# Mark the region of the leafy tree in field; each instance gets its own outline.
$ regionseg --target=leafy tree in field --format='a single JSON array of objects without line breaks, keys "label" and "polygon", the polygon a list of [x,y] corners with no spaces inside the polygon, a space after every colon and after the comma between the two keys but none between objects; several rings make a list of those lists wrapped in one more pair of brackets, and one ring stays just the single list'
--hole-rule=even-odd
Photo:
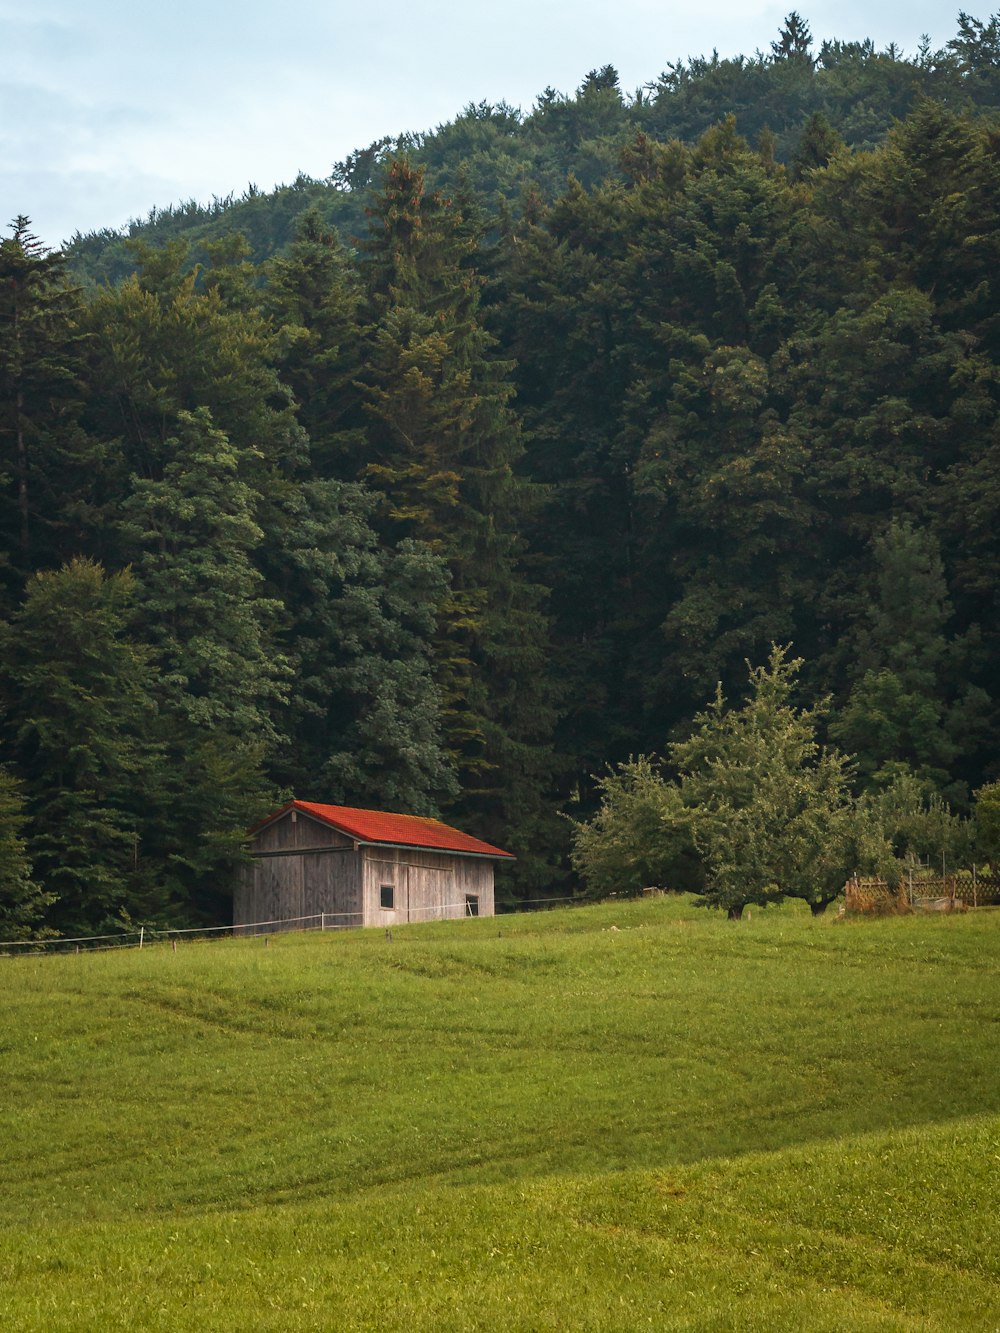
[{"label": "leafy tree in field", "polygon": [[977,855],[989,861],[996,868],[1000,862],[1000,782],[996,781],[983,785],[975,794],[975,830]]},{"label": "leafy tree in field", "polygon": [[63,929],[92,929],[123,912],[156,911],[164,905],[140,835],[153,766],[158,761],[147,655],[127,634],[133,581],[127,572],[106,578],[98,565],[77,559],[58,571],[37,574],[28,583],[25,603],[2,634],[2,685],[6,703],[9,754],[23,780],[28,825],[27,846],[36,881],[55,899],[48,918]]},{"label": "leafy tree in field", "polygon": [[702,904],[721,908],[737,919],[748,904],[766,905],[785,896],[802,897],[817,915],[840,893],[851,871],[884,870],[893,859],[884,829],[871,810],[854,803],[849,787],[850,767],[845,756],[821,747],[816,737],[819,710],[796,710],[790,699],[801,662],[787,659],[785,649],[774,648],[767,666],[750,670],[751,697],[740,709],[727,708],[720,689],[712,705],[696,717],[691,738],[671,746],[671,761],[679,770],[680,782],[667,782],[648,759],[631,760],[600,780],[601,808],[592,820],[575,828],[573,860],[593,896],[636,893],[648,883],[702,891]]},{"label": "leafy tree in field", "polygon": [[27,818],[20,784],[6,769],[0,768],[0,941],[30,938],[54,898],[34,882],[24,834]]},{"label": "leafy tree in field", "polygon": [[601,808],[590,822],[575,824],[572,856],[574,867],[583,878],[589,897],[602,898],[612,895],[633,896],[650,886],[682,891],[701,890],[705,880],[691,836],[690,821],[678,786],[665,780],[648,757],[638,757],[623,764],[597,780]]},{"label": "leafy tree in field", "polygon": [[791,695],[801,662],[788,659],[785,649],[773,648],[767,667],[750,669],[751,696],[741,708],[728,708],[720,690],[709,708],[697,716],[691,737],[670,747],[671,760],[680,772],[680,791],[691,821],[692,835],[705,863],[706,886],[703,901],[737,919],[748,904],[766,905],[786,894],[803,897],[818,911],[836,896],[853,866],[848,862],[851,809],[847,761],[841,754],[821,747],[816,736],[819,711],[795,708]]},{"label": "leafy tree in field", "polygon": [[880,828],[898,866],[905,863],[912,865],[923,862],[934,871],[969,864],[973,851],[974,829],[972,821],[954,813],[941,795],[920,776],[901,767],[881,790],[869,793],[863,799],[863,805]]}]

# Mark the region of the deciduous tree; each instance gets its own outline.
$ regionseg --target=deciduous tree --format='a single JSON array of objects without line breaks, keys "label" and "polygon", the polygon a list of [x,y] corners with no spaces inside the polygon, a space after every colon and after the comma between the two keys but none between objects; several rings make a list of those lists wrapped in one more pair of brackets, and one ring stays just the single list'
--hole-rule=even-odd
[{"label": "deciduous tree", "polygon": [[798,709],[791,700],[801,661],[789,658],[786,649],[774,647],[766,666],[750,670],[750,697],[740,708],[728,708],[720,690],[708,709],[697,715],[691,738],[673,745],[669,756],[680,772],[681,795],[689,813],[693,838],[704,859],[706,878],[704,904],[725,909],[730,917],[739,918],[747,904],[766,905],[789,893],[825,907],[853,867],[846,860],[851,800],[845,756],[822,747],[817,738],[818,709]]}]

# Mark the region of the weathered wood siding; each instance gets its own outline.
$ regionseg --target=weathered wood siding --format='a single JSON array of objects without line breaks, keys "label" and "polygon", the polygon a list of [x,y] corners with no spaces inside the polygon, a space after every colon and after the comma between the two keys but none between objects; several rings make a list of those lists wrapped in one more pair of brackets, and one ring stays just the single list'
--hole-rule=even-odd
[{"label": "weathered wood siding", "polygon": [[[403,848],[398,849],[367,847],[363,849],[363,908],[365,925],[387,925],[409,921],[417,922],[438,919],[463,917],[469,914],[468,897],[475,897],[479,915],[494,916],[494,869],[492,860]],[[394,890],[394,908],[386,909],[381,906],[381,887],[391,884]]]},{"label": "weathered wood siding", "polygon": [[[351,838],[294,809],[260,831],[252,840],[253,861],[242,869],[234,895],[234,926],[252,930],[295,929],[313,923],[306,919],[325,916],[325,928],[416,922],[470,915],[469,899],[476,899],[477,915],[494,916],[494,865],[490,859],[403,848],[356,846]],[[381,886],[393,886],[394,909],[381,908]]]},{"label": "weathered wood siding", "polygon": [[234,896],[234,925],[238,927],[252,923],[288,922],[283,928],[294,929],[308,923],[301,919],[325,915],[327,928],[361,925],[361,863],[351,839],[295,810],[290,812],[261,831],[253,840],[254,860],[243,869]]},{"label": "weathered wood siding", "polygon": [[353,847],[352,839],[300,811],[292,810],[254,835],[253,846],[255,854],[319,847],[338,846]]}]

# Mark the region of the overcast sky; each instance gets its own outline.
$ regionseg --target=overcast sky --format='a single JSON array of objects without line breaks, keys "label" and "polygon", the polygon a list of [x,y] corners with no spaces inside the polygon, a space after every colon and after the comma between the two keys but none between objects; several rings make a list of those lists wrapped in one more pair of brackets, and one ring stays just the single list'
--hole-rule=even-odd
[{"label": "overcast sky", "polygon": [[[627,91],[655,78],[671,62],[717,49],[722,56],[768,48],[791,4],[751,0],[722,0],[700,5],[667,0],[520,0],[486,6],[454,0],[283,0],[243,0],[239,6],[207,0],[150,4],[146,0],[0,0],[0,225],[24,212],[46,244],[57,245],[75,232],[117,226],[171,203],[241,192],[251,181],[264,190],[302,173],[325,178],[333,163],[384,134],[433,128],[473,101],[505,99],[527,111],[545,86],[572,93],[590,68],[614,63]],[[799,8],[816,38],[873,39],[880,48],[893,41],[911,54],[924,32],[938,48],[956,33],[958,10],[927,0],[891,4],[888,0],[826,0]]]}]

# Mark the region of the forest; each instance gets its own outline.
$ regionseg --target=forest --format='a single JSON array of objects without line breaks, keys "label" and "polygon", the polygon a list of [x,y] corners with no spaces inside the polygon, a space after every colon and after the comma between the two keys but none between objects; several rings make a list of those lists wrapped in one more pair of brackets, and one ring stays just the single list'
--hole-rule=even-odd
[{"label": "forest", "polygon": [[615,766],[680,756],[713,697],[743,698],[749,669],[792,651],[802,706],[818,705],[816,743],[844,755],[843,781],[859,799],[907,781],[927,807],[967,816],[1000,776],[1000,636],[996,577],[1000,518],[1000,18],[959,17],[956,37],[941,51],[876,50],[869,41],[813,44],[806,21],[792,13],[764,53],[688,60],[629,95],[610,66],[590,73],[571,98],[546,89],[529,113],[483,103],[431,132],[381,140],[335,166],[330,178],[164,212],[51,250],[20,216],[0,243],[0,939],[125,922],[223,922],[246,827],[287,796],[440,815],[518,855],[504,888],[511,902],[579,891],[572,827],[599,811]]}]

